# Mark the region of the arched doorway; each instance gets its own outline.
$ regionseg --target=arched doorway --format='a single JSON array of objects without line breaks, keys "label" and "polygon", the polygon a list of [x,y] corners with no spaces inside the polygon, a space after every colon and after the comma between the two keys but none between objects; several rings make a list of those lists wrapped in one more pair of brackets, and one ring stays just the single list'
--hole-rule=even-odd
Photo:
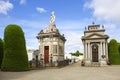
[{"label": "arched doorway", "polygon": [[92,62],[98,62],[98,45],[97,44],[93,44],[92,47]]}]

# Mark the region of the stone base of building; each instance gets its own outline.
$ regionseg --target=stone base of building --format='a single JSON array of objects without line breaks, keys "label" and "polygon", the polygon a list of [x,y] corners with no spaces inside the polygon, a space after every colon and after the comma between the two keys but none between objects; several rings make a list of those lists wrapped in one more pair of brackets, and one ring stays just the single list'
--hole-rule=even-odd
[{"label": "stone base of building", "polygon": [[85,65],[86,66],[91,66],[91,60],[89,59],[87,59],[84,61]]},{"label": "stone base of building", "polygon": [[103,59],[103,60],[100,61],[100,66],[107,66],[107,61]]},{"label": "stone base of building", "polygon": [[84,66],[93,67],[94,67],[107,66],[107,61],[105,60],[101,60],[98,62],[93,62],[89,59],[85,59],[87,60],[84,60]]},{"label": "stone base of building", "polygon": [[51,63],[44,63],[42,64],[44,68],[45,67],[62,67],[70,64],[68,63],[70,62],[69,59],[67,60],[55,61],[54,61]]}]

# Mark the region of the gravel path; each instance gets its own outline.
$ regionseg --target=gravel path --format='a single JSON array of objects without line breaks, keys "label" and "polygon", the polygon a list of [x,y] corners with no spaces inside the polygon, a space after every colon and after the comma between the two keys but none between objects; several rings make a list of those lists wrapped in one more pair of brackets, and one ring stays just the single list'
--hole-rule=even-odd
[{"label": "gravel path", "polygon": [[61,68],[55,68],[40,70],[33,70],[25,72],[1,72],[0,70],[0,80],[120,80],[120,65],[115,65],[104,67],[81,67],[79,63],[74,63],[76,64],[73,64],[69,66]]}]

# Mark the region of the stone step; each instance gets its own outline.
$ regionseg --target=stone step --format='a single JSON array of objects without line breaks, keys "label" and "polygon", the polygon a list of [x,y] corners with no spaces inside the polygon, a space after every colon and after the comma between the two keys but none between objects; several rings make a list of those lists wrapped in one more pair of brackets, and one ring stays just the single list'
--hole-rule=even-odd
[{"label": "stone step", "polygon": [[44,64],[45,67],[49,67],[52,66],[48,63]]},{"label": "stone step", "polygon": [[91,66],[96,67],[100,67],[100,63],[98,62],[93,62],[92,61]]}]

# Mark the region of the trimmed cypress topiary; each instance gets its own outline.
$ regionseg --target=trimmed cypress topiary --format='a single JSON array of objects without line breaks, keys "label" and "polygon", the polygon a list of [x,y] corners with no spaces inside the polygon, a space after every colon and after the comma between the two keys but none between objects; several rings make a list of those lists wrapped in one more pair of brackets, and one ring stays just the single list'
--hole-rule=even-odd
[{"label": "trimmed cypress topiary", "polygon": [[0,39],[0,69],[1,67],[3,56],[3,42],[1,38]]},{"label": "trimmed cypress topiary", "polygon": [[120,52],[120,42],[119,44],[119,54]]},{"label": "trimmed cypress topiary", "polygon": [[119,64],[120,62],[120,43],[118,43],[118,47],[119,55]]},{"label": "trimmed cypress topiary", "polygon": [[110,62],[113,64],[119,64],[119,57],[118,44],[116,40],[114,39],[113,39],[109,42],[108,47],[109,54],[108,54]]},{"label": "trimmed cypress topiary", "polygon": [[120,43],[118,43],[118,48],[120,54]]},{"label": "trimmed cypress topiary", "polygon": [[24,71],[29,70],[28,55],[27,57],[26,45],[24,36],[24,32],[22,30],[20,26],[13,24],[8,25],[5,29],[4,34],[4,56],[1,68],[2,71]]}]

